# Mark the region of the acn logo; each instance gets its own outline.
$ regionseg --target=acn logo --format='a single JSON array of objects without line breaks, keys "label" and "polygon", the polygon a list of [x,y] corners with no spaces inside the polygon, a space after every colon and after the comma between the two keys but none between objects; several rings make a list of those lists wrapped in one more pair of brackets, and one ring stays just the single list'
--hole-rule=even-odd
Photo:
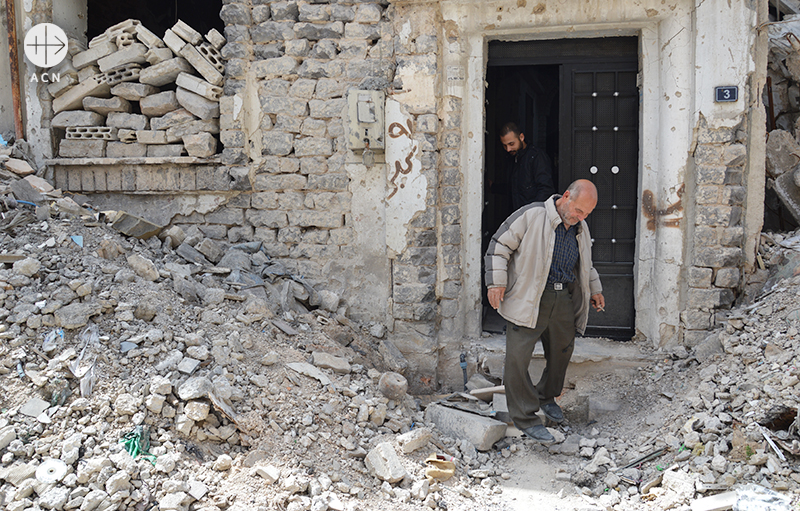
[{"label": "acn logo", "polygon": [[57,65],[64,60],[68,52],[67,43],[68,39],[65,33],[61,28],[54,24],[48,23],[42,23],[34,26],[29,30],[25,37],[24,44],[24,52],[29,61],[36,66],[44,68],[49,68]]}]

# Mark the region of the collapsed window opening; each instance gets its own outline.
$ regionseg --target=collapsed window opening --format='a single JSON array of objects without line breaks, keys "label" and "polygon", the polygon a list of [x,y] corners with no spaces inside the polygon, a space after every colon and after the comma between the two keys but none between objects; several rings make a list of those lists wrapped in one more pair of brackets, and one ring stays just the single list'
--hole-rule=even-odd
[{"label": "collapsed window opening", "polygon": [[133,19],[139,20],[145,26],[160,37],[180,19],[203,35],[213,28],[223,33],[224,25],[219,15],[222,5],[221,0],[145,0],[134,2],[110,2],[98,0],[87,0],[87,41],[101,34],[109,27],[126,20]]}]

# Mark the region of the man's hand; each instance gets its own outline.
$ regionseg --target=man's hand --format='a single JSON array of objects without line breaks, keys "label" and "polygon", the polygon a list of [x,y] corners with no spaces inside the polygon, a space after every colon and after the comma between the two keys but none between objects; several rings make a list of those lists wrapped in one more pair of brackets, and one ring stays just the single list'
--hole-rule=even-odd
[{"label": "man's hand", "polygon": [[503,301],[506,288],[504,287],[496,287],[488,289],[488,297],[490,304],[494,309],[498,309],[499,305]]},{"label": "man's hand", "polygon": [[605,301],[604,297],[602,293],[598,293],[590,297],[591,304],[595,309],[597,312],[604,311]]}]

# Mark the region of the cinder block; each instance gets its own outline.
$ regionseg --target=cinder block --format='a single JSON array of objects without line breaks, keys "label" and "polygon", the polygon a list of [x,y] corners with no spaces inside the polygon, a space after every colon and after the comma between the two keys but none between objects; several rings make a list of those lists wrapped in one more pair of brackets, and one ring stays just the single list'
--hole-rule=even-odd
[{"label": "cinder block", "polygon": [[186,135],[182,137],[183,142],[189,156],[200,157],[209,157],[215,154],[216,150],[216,139],[209,133],[197,133],[199,134]]},{"label": "cinder block", "polygon": [[50,94],[54,97],[58,97],[68,90],[71,87],[77,84],[79,81],[76,77],[72,76],[62,76],[59,81],[54,82],[48,85],[47,89]]},{"label": "cinder block", "polygon": [[142,130],[147,129],[149,124],[146,116],[139,114],[133,114],[118,112],[111,112],[106,119],[106,125],[110,127],[130,129],[133,130]]},{"label": "cinder block", "polygon": [[117,45],[110,41],[106,41],[75,55],[72,60],[74,67],[79,70],[87,66],[96,64],[98,60],[108,55],[117,51]]},{"label": "cinder block", "polygon": [[176,23],[171,30],[185,41],[190,44],[195,45],[199,44],[202,40],[202,35],[186,23],[179,19]]},{"label": "cinder block", "polygon": [[119,141],[126,143],[135,143],[137,140],[136,134],[136,130],[126,129],[118,129],[117,134]]},{"label": "cinder block", "polygon": [[113,86],[123,82],[135,81],[139,79],[141,68],[140,64],[133,63],[129,63],[108,71],[104,73],[106,78],[106,81],[109,86]]},{"label": "cinder block", "polygon": [[161,89],[142,83],[137,83],[125,82],[113,86],[110,91],[113,95],[118,96],[129,101],[140,101],[141,99],[150,95],[158,93]]},{"label": "cinder block", "polygon": [[140,73],[139,82],[155,86],[162,86],[174,82],[181,72],[191,73],[193,69],[191,65],[183,58],[179,57],[178,57],[156,64],[145,69]]},{"label": "cinder block", "polygon": [[59,156],[66,158],[101,158],[105,156],[105,152],[107,140],[74,140],[64,139],[60,141],[59,150]]},{"label": "cinder block", "polygon": [[137,143],[142,144],[167,144],[166,131],[140,130],[136,132]]},{"label": "cinder block", "polygon": [[205,98],[199,95],[189,91],[179,86],[176,91],[176,95],[178,103],[190,112],[201,119],[205,120],[219,117],[219,103]]},{"label": "cinder block", "polygon": [[103,126],[106,118],[98,113],[79,110],[75,110],[73,111],[67,111],[58,113],[51,121],[51,127],[56,128],[65,128],[75,126]]},{"label": "cinder block", "polygon": [[147,146],[147,157],[181,157],[185,152],[185,147],[181,144],[167,144],[163,145],[153,145]]},{"label": "cinder block", "polygon": [[219,123],[218,119],[210,119],[208,120],[200,120],[188,122],[168,129],[167,132],[167,139],[168,143],[172,143],[181,142],[183,136],[188,135],[205,132],[213,134],[219,134]]},{"label": "cinder block", "polygon": [[176,85],[184,88],[208,99],[214,101],[218,101],[223,92],[222,88],[211,84],[204,80],[195,76],[184,73],[178,75],[176,81]]},{"label": "cinder block", "polygon": [[89,48],[93,48],[96,46],[109,42],[114,42],[120,33],[128,33],[132,34],[136,32],[136,27],[142,23],[138,20],[133,19],[129,19],[108,28],[101,34],[92,39],[88,44]]},{"label": "cinder block", "polygon": [[172,58],[175,56],[171,49],[167,48],[152,48],[145,54],[145,58],[150,65],[154,65],[163,62]]},{"label": "cinder block", "polygon": [[146,157],[147,153],[147,146],[142,144],[134,143],[113,142],[109,142],[106,150],[108,158]]},{"label": "cinder block", "polygon": [[105,116],[112,112],[122,112],[129,113],[133,110],[131,104],[126,100],[115,95],[114,97],[107,99],[91,97],[84,98],[82,103],[85,110]]},{"label": "cinder block", "polygon": [[82,82],[96,74],[100,74],[99,68],[95,65],[91,65],[81,69],[77,74],[78,82]]},{"label": "cinder block", "polygon": [[132,33],[122,32],[114,38],[114,42],[117,46],[119,51],[120,50],[124,49],[136,43],[136,39]]},{"label": "cinder block", "polygon": [[213,28],[205,36],[206,40],[214,46],[217,50],[221,50],[222,47],[226,44],[226,40],[222,34],[218,31]]},{"label": "cinder block", "polygon": [[159,117],[178,109],[182,106],[178,103],[175,91],[165,91],[160,93],[148,96],[144,98],[140,101],[140,110],[142,114],[151,117]]},{"label": "cinder block", "polygon": [[136,28],[136,38],[146,45],[149,49],[158,48],[164,48],[165,46],[164,42],[161,39],[148,29],[142,25],[138,25]]},{"label": "cinder block", "polygon": [[180,55],[184,57],[188,62],[192,66],[196,69],[205,80],[214,85],[219,86],[223,84],[223,76],[219,70],[200,53],[198,49],[191,45],[187,45],[180,51]]},{"label": "cinder block", "polygon": [[179,52],[187,45],[186,41],[181,38],[170,29],[166,29],[163,39],[164,42],[169,49],[177,55],[181,53]]},{"label": "cinder block", "polygon": [[96,61],[101,72],[105,72],[123,65],[133,63],[142,64],[146,62],[144,55],[147,51],[147,47],[143,44],[139,43],[134,43],[122,49],[110,54]]},{"label": "cinder block", "polygon": [[104,126],[82,127],[73,126],[66,128],[66,139],[75,140],[117,140],[117,128],[113,128]]},{"label": "cinder block", "polygon": [[505,423],[483,416],[462,411],[436,404],[432,404],[426,409],[425,422],[435,424],[441,434],[455,438],[465,439],[474,445],[478,451],[488,451],[494,443],[504,437],[507,427]]},{"label": "cinder block", "polygon": [[183,108],[179,108],[160,117],[154,117],[150,119],[150,123],[151,129],[158,130],[165,130],[196,119],[196,117],[187,110]]},{"label": "cinder block", "polygon": [[204,41],[196,47],[199,53],[220,73],[224,73],[225,69],[225,65],[223,63],[223,59],[219,51],[210,44]]},{"label": "cinder block", "polygon": [[109,97],[110,93],[110,85],[106,83],[104,75],[96,75],[80,83],[53,100],[52,104],[54,113],[57,113],[68,110],[78,110],[82,108],[82,102],[84,98],[89,96],[98,97]]}]

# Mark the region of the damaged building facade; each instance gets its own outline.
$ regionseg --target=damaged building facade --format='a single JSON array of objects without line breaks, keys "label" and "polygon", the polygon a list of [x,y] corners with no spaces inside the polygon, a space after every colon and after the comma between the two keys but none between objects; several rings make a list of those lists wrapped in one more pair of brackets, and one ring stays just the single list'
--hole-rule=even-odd
[{"label": "damaged building facade", "polygon": [[[497,129],[511,119],[554,159],[559,192],[577,177],[594,180],[600,191],[599,206],[590,218],[596,260],[606,287],[607,313],[589,318],[593,334],[624,338],[639,333],[657,346],[696,345],[714,328],[716,310],[728,308],[740,294],[744,274],[752,270],[763,219],[765,115],[761,95],[766,79],[768,1],[764,0],[633,0],[572,2],[554,0],[224,1],[218,14],[226,41],[219,50],[224,65],[217,151],[211,158],[143,151],[139,156],[66,157],[60,153],[49,84],[28,80],[38,70],[20,58],[25,135],[41,173],[58,188],[86,196],[97,209],[125,210],[159,225],[198,226],[205,236],[224,242],[261,241],[266,253],[306,279],[339,294],[351,320],[385,324],[388,338],[409,361],[408,379],[417,390],[460,381],[459,355],[481,336],[485,312],[481,265],[485,244],[502,218],[502,198],[491,198],[486,182],[500,176]],[[16,5],[19,36],[36,23],[54,22],[83,45],[72,56],[88,49],[85,4],[32,0]],[[11,128],[11,84],[3,77],[3,129]]]}]

